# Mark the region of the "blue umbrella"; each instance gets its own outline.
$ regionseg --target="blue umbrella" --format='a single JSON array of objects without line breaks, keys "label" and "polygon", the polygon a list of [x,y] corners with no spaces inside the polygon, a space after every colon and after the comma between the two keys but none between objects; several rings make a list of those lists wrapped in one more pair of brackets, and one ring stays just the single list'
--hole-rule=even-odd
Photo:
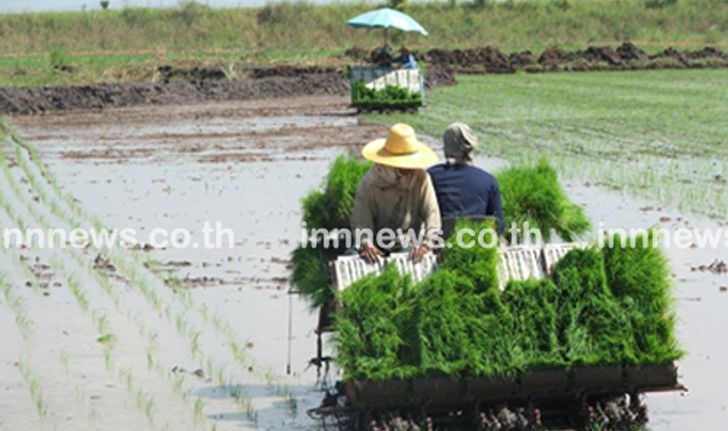
[{"label": "blue umbrella", "polygon": [[401,12],[388,8],[382,8],[362,14],[347,21],[348,25],[359,28],[385,28],[385,40],[387,29],[392,28],[402,31],[409,32],[411,31],[418,32],[426,36],[428,33],[422,26],[409,16]]}]

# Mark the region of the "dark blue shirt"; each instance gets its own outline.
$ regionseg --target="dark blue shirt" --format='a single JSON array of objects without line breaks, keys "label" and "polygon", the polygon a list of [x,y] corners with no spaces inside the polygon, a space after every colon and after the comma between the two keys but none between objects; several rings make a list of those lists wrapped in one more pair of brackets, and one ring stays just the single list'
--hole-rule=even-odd
[{"label": "dark blue shirt", "polygon": [[498,225],[498,232],[502,233],[504,226],[503,214],[499,187],[497,181],[492,175],[481,169],[468,165],[451,165],[441,164],[428,169],[436,194],[442,218],[469,216],[491,216],[497,219]]}]

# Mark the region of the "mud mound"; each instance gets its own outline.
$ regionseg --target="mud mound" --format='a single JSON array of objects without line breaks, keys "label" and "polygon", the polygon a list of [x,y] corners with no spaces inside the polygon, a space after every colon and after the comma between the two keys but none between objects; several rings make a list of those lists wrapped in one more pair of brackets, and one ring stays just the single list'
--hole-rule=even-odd
[{"label": "mud mound", "polygon": [[631,61],[633,60],[644,61],[649,59],[648,55],[642,50],[632,43],[630,42],[624,42],[617,50],[618,55],[625,61]]},{"label": "mud mound", "polygon": [[702,49],[697,51],[687,51],[682,54],[689,59],[696,59],[715,58],[719,58],[728,59],[728,53],[722,51],[715,47],[707,46]]},{"label": "mud mound", "polygon": [[579,53],[578,57],[585,60],[593,62],[598,61],[603,61],[614,66],[620,66],[626,64],[623,59],[615,50],[608,46],[598,47],[591,46]]},{"label": "mud mound", "polygon": [[521,68],[537,63],[537,60],[533,53],[529,50],[519,52],[514,52],[510,54],[508,58],[510,62],[514,67]]},{"label": "mud mound", "polygon": [[439,49],[433,49],[420,56],[429,64],[466,67],[481,67],[485,72],[494,73],[513,73],[515,70],[508,57],[496,48],[488,46],[484,48],[478,48],[463,50],[458,49],[450,51]]},{"label": "mud mound", "polygon": [[449,67],[432,66],[425,69],[425,84],[427,89],[445,85],[453,85],[456,83],[454,71]]},{"label": "mud mound", "polygon": [[688,65],[688,59],[686,55],[682,52],[678,51],[671,47],[666,49],[661,53],[651,57],[653,59],[667,58],[671,58],[676,60],[683,64]]},{"label": "mud mound", "polygon": [[322,74],[318,75],[306,75],[294,78],[282,77],[242,80],[204,80],[195,83],[178,81],[163,83],[142,83],[104,84],[81,86],[31,88],[0,88],[0,112],[8,114],[34,114],[52,111],[74,109],[96,109],[140,105],[184,104],[191,103],[244,100],[302,95],[318,95],[345,94],[348,90],[348,84],[341,74]]}]

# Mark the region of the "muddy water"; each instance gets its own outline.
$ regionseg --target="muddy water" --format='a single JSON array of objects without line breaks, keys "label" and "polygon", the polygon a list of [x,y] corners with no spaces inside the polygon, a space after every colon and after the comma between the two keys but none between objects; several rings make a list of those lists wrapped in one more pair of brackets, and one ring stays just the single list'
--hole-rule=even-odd
[{"label": "muddy water", "polygon": [[[247,350],[263,368],[286,383],[290,398],[270,393],[263,384],[249,387],[258,412],[254,422],[245,411],[220,401],[223,391],[212,383],[199,385],[194,394],[210,401],[206,414],[221,429],[257,426],[272,429],[317,429],[303,412],[319,402],[321,395],[314,389],[315,371],[306,364],[315,353],[315,316],[299,297],[292,297],[293,333],[290,347],[292,376],[284,375],[288,360],[287,322],[289,299],[287,294],[288,256],[300,237],[300,198],[319,184],[333,155],[356,150],[363,143],[384,133],[381,127],[362,124],[346,106],[346,101],[338,98],[301,98],[268,102],[133,109],[13,119],[28,139],[35,144],[65,190],[70,191],[90,213],[98,215],[107,226],[134,228],[141,238],[155,227],[190,231],[194,242],[200,243],[203,222],[219,223],[235,232],[232,248],[155,249],[149,252],[155,259],[177,270],[195,300],[219,311],[246,341]],[[712,262],[716,257],[728,261],[726,249],[710,250],[667,250],[674,267],[679,338],[688,354],[680,363],[681,382],[690,388],[689,392],[650,395],[651,428],[658,430],[719,429],[728,420],[726,386],[728,341],[720,336],[727,320],[728,293],[722,293],[719,286],[728,286],[728,276],[691,271],[692,267]],[[646,227],[662,221],[668,226],[718,227],[716,222],[654,209],[645,211],[646,203],[632,201],[617,193],[569,182],[569,195],[584,207],[596,226],[602,220],[606,227]],[[502,161],[480,159],[477,164],[490,169],[504,165]]]},{"label": "muddy water", "polygon": [[[225,390],[213,382],[196,384],[191,394],[206,401],[205,415],[216,422],[217,429],[262,428],[274,429],[317,428],[305,415],[306,410],[319,404],[322,394],[315,389],[316,373],[307,363],[315,354],[315,315],[298,296],[291,297],[292,337],[289,348],[288,337],[289,298],[287,294],[288,255],[300,238],[300,197],[321,183],[321,177],[334,155],[358,148],[360,144],[379,135],[379,127],[361,125],[343,100],[336,98],[290,99],[280,104],[215,105],[153,110],[121,110],[110,113],[90,113],[14,119],[14,123],[35,146],[65,190],[70,190],[88,212],[99,216],[108,227],[133,228],[143,242],[154,228],[187,230],[201,247],[156,249],[148,252],[168,269],[175,269],[196,302],[218,312],[232,325],[262,373],[273,376],[276,384],[272,391],[268,382],[246,383],[244,390],[253,400],[256,415],[230,402]],[[205,221],[233,231],[232,246],[220,248],[206,249],[200,232]],[[176,342],[166,346],[179,357],[169,362],[194,371],[196,364]],[[201,335],[208,338],[207,355],[224,363],[225,353],[212,333]],[[289,349],[292,375],[286,375]]]}]

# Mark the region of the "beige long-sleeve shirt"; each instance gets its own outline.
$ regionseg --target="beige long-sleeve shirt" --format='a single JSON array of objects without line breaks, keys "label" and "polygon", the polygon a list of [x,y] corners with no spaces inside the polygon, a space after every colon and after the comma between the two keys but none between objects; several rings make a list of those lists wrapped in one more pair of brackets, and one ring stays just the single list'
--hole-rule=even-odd
[{"label": "beige long-sleeve shirt", "polygon": [[401,235],[409,235],[410,231],[431,248],[436,244],[435,240],[441,228],[441,222],[440,213],[434,188],[428,174],[423,170],[417,172],[412,187],[408,188],[402,188],[394,186],[384,187],[378,185],[365,176],[358,187],[351,217],[351,225],[356,235],[357,229],[369,229],[373,234],[375,239],[378,232],[386,228],[390,229],[398,234],[394,242],[394,249],[404,246],[413,246],[412,242],[403,239]]}]

